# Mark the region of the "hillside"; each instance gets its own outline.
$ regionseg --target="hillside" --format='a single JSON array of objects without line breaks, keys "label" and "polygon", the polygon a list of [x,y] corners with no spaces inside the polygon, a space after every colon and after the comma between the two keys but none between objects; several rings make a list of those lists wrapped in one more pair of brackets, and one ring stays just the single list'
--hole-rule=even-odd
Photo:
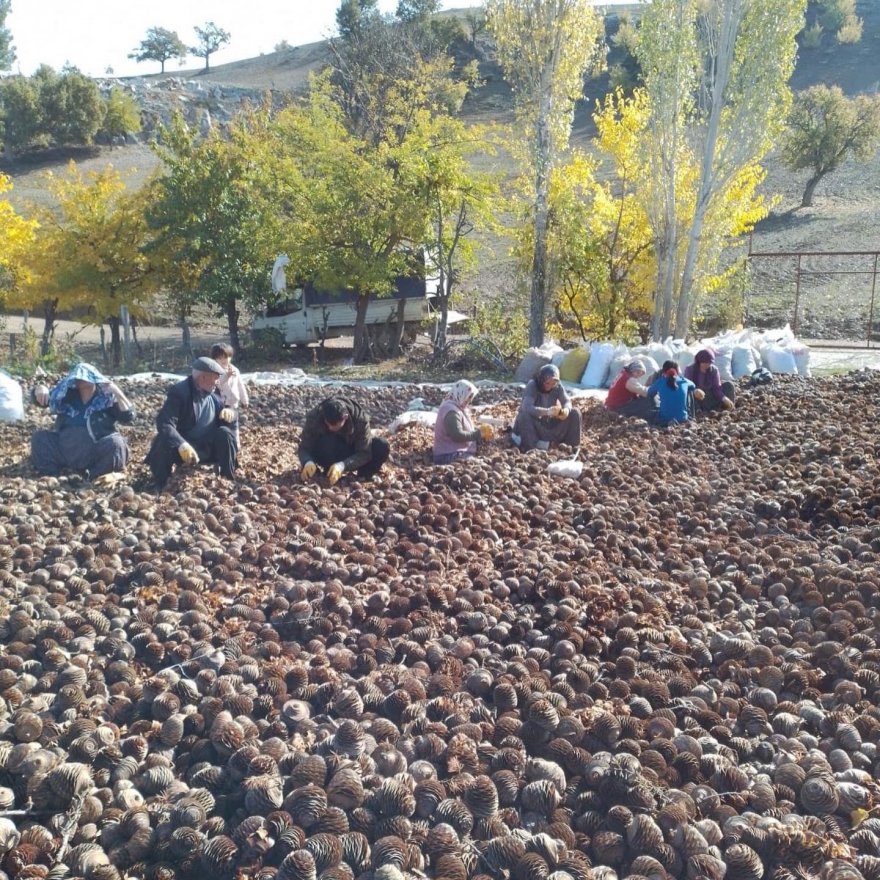
[{"label": "hillside", "polygon": [[[755,251],[834,250],[880,250],[880,227],[876,222],[876,209],[880,196],[880,155],[866,163],[849,163],[818,185],[814,208],[793,211],[800,202],[805,175],[788,172],[771,155],[764,190],[768,198],[777,199],[772,215],[754,232],[752,247]],[[206,72],[195,69],[162,76],[156,75],[118,80],[144,104],[148,127],[168,117],[173,107],[184,107],[194,124],[205,125],[223,121],[245,101],[256,100],[269,92],[279,101],[291,93],[302,94],[307,87],[309,75],[329,60],[327,43],[318,42],[216,67]],[[848,94],[876,91],[880,85],[880,4],[861,0],[857,9],[865,24],[860,44],[801,51],[792,85],[797,91],[819,82],[839,85]],[[476,57],[483,82],[464,104],[463,117],[474,122],[510,122],[513,118],[513,96],[495,59],[491,41],[483,33],[474,47],[462,48],[461,63]],[[134,143],[122,147],[94,149],[76,157],[85,170],[112,163],[135,187],[157,168],[157,159],[145,143]],[[514,282],[506,240],[487,240],[479,272],[466,280],[466,287],[479,295],[509,296]],[[4,168],[13,178],[12,202],[19,208],[46,198],[42,172],[58,166],[57,156],[41,164],[20,164]],[[596,102],[608,91],[607,74],[589,82],[583,100],[577,107],[572,141],[587,148],[594,131],[591,115]],[[479,164],[513,173],[513,166],[505,156],[474,158]],[[615,30],[619,7],[607,17],[609,30]],[[464,15],[464,8],[448,14]]]}]

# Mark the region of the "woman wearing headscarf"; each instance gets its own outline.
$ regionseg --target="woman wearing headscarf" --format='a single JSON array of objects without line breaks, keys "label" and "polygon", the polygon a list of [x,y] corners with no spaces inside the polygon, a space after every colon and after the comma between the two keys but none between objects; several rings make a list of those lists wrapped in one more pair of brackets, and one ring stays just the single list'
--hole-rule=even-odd
[{"label": "woman wearing headscarf", "polygon": [[607,409],[623,416],[644,418],[650,420],[656,416],[657,408],[654,399],[648,398],[647,389],[641,380],[647,374],[644,365],[638,360],[633,360],[624,366],[609,390],[604,404]]},{"label": "woman wearing headscarf", "polygon": [[474,426],[468,408],[477,393],[476,385],[466,380],[458,380],[452,387],[446,398],[440,405],[434,427],[433,460],[435,464],[448,464],[457,460],[474,456],[479,443],[491,440],[494,432],[490,425]]},{"label": "woman wearing headscarf", "polygon": [[520,408],[514,424],[511,439],[523,452],[535,449],[548,450],[551,443],[563,443],[578,450],[581,442],[581,413],[571,405],[571,401],[561,382],[558,368],[550,363],[541,367],[532,380],[527,383]]},{"label": "woman wearing headscarf", "polygon": [[703,395],[695,395],[697,409],[708,411],[720,408],[728,411],[734,409],[735,393],[734,383],[728,381],[722,382],[719,370],[715,364],[715,355],[710,349],[703,349],[696,353],[694,363],[687,367],[684,374]]},{"label": "woman wearing headscarf", "polygon": [[127,465],[130,453],[126,441],[116,427],[117,423],[130,424],[134,417],[134,411],[129,401],[118,386],[90,364],[82,363],[73,368],[51,391],[43,384],[34,388],[33,399],[38,405],[47,406],[56,417],[54,430],[37,430],[31,437],[31,451],[33,466],[42,474],[56,475],[63,469],[86,471],[92,479],[104,477],[103,482],[113,482],[105,475],[122,473]]},{"label": "woman wearing headscarf", "polygon": [[647,390],[649,400],[659,396],[659,421],[662,426],[685,422],[692,418],[694,385],[691,381],[680,375],[677,362],[668,359],[663,365],[659,375]]}]

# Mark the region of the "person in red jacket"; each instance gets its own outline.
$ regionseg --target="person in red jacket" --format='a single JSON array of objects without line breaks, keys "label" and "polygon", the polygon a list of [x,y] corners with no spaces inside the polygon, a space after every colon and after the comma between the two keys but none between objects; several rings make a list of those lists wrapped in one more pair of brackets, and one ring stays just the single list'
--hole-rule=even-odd
[{"label": "person in red jacket", "polygon": [[715,355],[710,349],[703,349],[696,353],[694,363],[685,369],[684,376],[695,384],[696,389],[703,392],[703,396],[695,395],[695,403],[697,410],[709,411],[721,408],[727,411],[734,409],[735,393],[734,383],[728,381],[722,382],[719,370],[715,364]]},{"label": "person in red jacket", "polygon": [[657,406],[655,400],[648,398],[647,389],[641,380],[647,373],[642,363],[634,359],[624,366],[609,390],[604,406],[611,411],[627,417],[636,417],[651,420],[657,416]]}]

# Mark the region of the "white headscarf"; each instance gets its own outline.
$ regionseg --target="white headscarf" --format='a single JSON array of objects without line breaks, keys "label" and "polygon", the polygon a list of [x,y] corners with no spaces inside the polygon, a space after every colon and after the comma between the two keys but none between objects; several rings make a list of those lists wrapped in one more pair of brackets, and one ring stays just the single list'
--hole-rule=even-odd
[{"label": "white headscarf", "polygon": [[461,408],[463,408],[468,405],[477,393],[478,389],[474,384],[467,380],[460,380],[453,384],[448,396],[451,399]]}]

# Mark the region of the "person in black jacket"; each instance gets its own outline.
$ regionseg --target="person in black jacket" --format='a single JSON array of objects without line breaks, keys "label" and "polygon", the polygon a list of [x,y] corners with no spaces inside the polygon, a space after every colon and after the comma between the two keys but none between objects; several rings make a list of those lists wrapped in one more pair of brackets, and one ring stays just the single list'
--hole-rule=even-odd
[{"label": "person in black jacket", "polygon": [[344,472],[355,471],[361,477],[369,479],[379,472],[390,453],[390,445],[386,440],[372,436],[369,415],[358,403],[344,397],[332,397],[325,400],[308,413],[303,429],[298,452],[302,465],[301,475],[304,482],[314,478],[319,466],[326,469],[329,485],[334,485]]},{"label": "person in black jacket", "polygon": [[200,357],[193,362],[191,376],[171,386],[156,418],[157,432],[147,456],[147,462],[159,489],[165,485],[174,467],[179,464],[194,465],[204,462],[216,465],[223,476],[233,477],[237,465],[236,414],[233,408],[224,406],[216,388],[217,379],[224,372],[222,367],[211,358]]},{"label": "person in black jacket", "polygon": [[130,453],[125,439],[117,429],[116,423],[129,424],[134,420],[134,409],[118,386],[89,364],[81,363],[73,368],[51,391],[44,384],[36,385],[32,395],[34,402],[49,409],[56,417],[54,429],[35,431],[31,439],[31,454],[34,467],[42,474],[57,475],[63,470],[85,471],[90,478],[109,485],[117,481],[127,465]]}]

